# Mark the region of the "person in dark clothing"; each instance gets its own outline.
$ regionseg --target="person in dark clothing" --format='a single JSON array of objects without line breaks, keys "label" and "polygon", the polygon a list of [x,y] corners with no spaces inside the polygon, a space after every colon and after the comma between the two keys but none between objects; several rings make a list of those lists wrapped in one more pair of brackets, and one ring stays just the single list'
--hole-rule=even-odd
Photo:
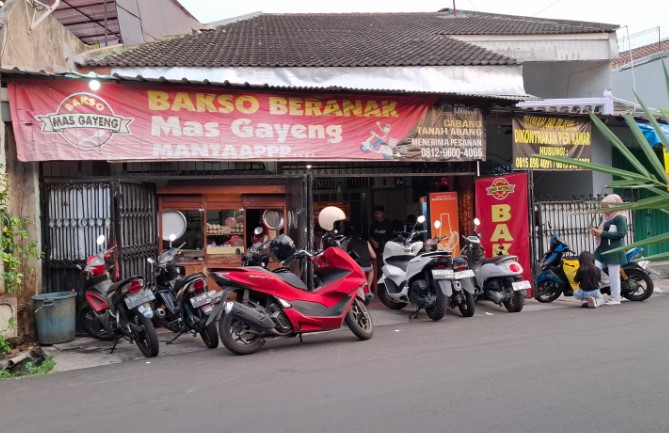
[{"label": "person in dark clothing", "polygon": [[[384,246],[388,240],[392,239],[395,228],[393,223],[385,218],[384,210],[384,206],[375,206],[373,214],[374,221],[371,223],[369,231],[370,238],[369,239],[376,255],[376,281],[381,273],[383,262],[382,258]],[[370,288],[374,289],[371,285]]]},{"label": "person in dark clothing", "polygon": [[593,254],[588,251],[583,251],[579,256],[579,267],[574,277],[574,281],[579,283],[579,288],[574,292],[573,296],[577,299],[581,300],[581,307],[597,308],[604,303],[603,297],[599,289],[599,285],[601,278],[601,271],[595,264],[595,258]]},{"label": "person in dark clothing", "polygon": [[386,242],[391,239],[395,230],[395,226],[392,221],[385,218],[384,210],[384,206],[375,206],[373,214],[374,221],[371,223],[369,231],[370,235],[370,241],[377,255],[382,254]]},{"label": "person in dark clothing", "polygon": [[374,276],[373,261],[376,261],[377,257],[369,241],[362,238],[363,237],[352,228],[351,229],[352,236],[348,242],[347,250],[361,267],[366,276],[368,284],[371,291]]}]

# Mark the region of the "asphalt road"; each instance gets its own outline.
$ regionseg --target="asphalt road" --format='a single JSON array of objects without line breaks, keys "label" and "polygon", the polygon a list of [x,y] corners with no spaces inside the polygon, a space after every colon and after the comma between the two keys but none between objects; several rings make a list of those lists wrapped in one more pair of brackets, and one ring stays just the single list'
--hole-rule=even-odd
[{"label": "asphalt road", "polygon": [[292,432],[384,433],[391,432],[549,433],[556,432],[669,432],[669,393],[667,316],[669,295],[656,295],[648,301],[592,310],[557,304],[513,314],[497,309],[494,315],[479,314],[467,319],[450,314],[438,324],[425,319],[377,327],[373,339],[361,343],[347,330],[307,336],[301,345],[298,339],[271,342],[253,356],[233,356],[225,348],[59,373],[38,377],[0,382],[0,431],[9,433],[112,432]]}]

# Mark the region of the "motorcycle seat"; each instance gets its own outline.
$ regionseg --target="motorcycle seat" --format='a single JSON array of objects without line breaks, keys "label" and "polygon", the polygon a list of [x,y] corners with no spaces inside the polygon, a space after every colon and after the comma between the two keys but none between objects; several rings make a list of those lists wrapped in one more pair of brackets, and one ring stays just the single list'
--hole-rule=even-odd
[{"label": "motorcycle seat", "polygon": [[[273,274],[291,286],[301,290],[307,291],[309,289],[304,282],[293,273],[287,270],[282,272],[274,272]],[[260,269],[265,270],[264,268],[260,267],[254,267]]]},{"label": "motorcycle seat", "polygon": [[318,275],[321,279],[321,286],[324,286],[334,281],[342,279],[351,272],[347,271],[349,270],[334,268],[330,268],[326,269],[321,269],[318,271]]},{"label": "motorcycle seat", "polygon": [[388,265],[394,266],[406,271],[408,266],[409,261],[415,257],[416,256],[407,255],[403,256],[395,256],[391,257],[386,260],[385,260]]},{"label": "motorcycle seat", "polygon": [[509,260],[518,261],[518,257],[517,256],[509,255],[498,255],[490,258],[486,258],[483,262],[483,264],[487,264],[491,263],[494,264]]},{"label": "motorcycle seat", "polygon": [[199,272],[178,279],[176,280],[174,285],[173,290],[177,291],[185,285],[199,278],[205,279],[206,281],[206,278],[203,273]]},{"label": "motorcycle seat", "polygon": [[115,291],[120,287],[121,287],[126,284],[133,279],[139,278],[143,278],[140,276],[134,276],[122,280],[115,283],[111,285],[107,291],[107,295],[108,295]]}]

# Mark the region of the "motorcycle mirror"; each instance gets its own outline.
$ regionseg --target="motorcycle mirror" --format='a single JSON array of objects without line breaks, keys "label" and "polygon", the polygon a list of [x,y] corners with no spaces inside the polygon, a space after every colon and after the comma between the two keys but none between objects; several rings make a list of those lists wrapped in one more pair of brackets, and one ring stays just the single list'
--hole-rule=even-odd
[{"label": "motorcycle mirror", "polygon": [[104,235],[99,235],[96,241],[96,242],[98,246],[102,246],[105,242],[106,238]]},{"label": "motorcycle mirror", "polygon": [[478,218],[474,218],[474,221],[473,222],[475,227],[479,226],[481,223],[479,219]]},{"label": "motorcycle mirror", "polygon": [[420,215],[419,217],[418,215],[416,222],[421,224],[425,222],[426,219],[424,215]]},{"label": "motorcycle mirror", "polygon": [[262,234],[264,230],[263,229],[263,228],[259,226],[254,229],[254,233],[256,236]]},{"label": "motorcycle mirror", "polygon": [[435,229],[439,229],[442,226],[441,221],[437,220],[435,220],[433,226],[434,224]]}]

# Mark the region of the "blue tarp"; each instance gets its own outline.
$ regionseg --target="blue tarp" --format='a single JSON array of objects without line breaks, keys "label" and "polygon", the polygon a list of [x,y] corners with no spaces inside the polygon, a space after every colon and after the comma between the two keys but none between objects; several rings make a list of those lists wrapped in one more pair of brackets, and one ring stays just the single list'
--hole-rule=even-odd
[{"label": "blue tarp", "polygon": [[[663,144],[660,138],[657,134],[654,128],[649,124],[636,122],[639,127],[650,144],[653,146],[660,144]],[[669,125],[661,123],[659,124],[665,136],[669,138]]]}]

